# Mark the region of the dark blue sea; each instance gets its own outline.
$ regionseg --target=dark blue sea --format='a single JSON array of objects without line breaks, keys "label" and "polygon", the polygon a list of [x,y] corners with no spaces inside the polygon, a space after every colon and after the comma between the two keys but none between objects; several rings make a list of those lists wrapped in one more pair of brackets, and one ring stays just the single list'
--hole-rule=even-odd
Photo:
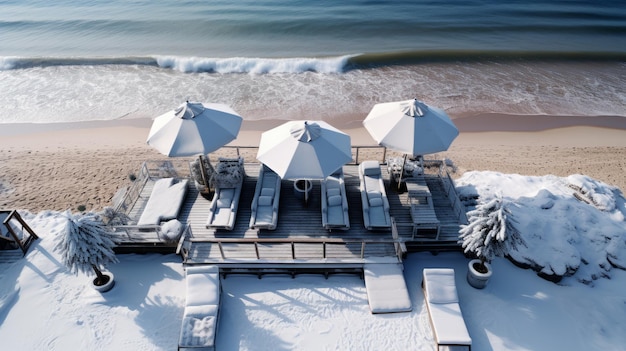
[{"label": "dark blue sea", "polygon": [[323,119],[338,126],[361,121],[375,103],[416,98],[444,109],[454,118],[490,113],[525,115],[626,116],[626,7],[624,1],[518,1],[514,0],[434,1],[316,1],[276,0],[272,1],[78,0],[39,1],[31,0],[0,0],[0,123],[77,121],[153,117],[170,110],[185,100],[228,103],[246,119]]}]

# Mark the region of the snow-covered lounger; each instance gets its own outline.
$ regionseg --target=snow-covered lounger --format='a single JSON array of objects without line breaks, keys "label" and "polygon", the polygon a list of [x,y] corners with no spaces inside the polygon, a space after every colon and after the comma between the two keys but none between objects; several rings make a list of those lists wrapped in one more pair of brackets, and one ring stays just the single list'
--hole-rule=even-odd
[{"label": "snow-covered lounger", "polygon": [[428,268],[423,270],[423,281],[422,285],[424,292],[426,305],[428,310],[435,339],[437,343],[437,350],[452,351],[471,350],[472,341],[467,330],[461,310],[458,301],[458,296],[455,283],[455,274],[453,269],[441,268]]},{"label": "snow-covered lounger", "polygon": [[412,310],[412,306],[403,273],[402,265],[397,263],[369,263],[364,265],[364,278],[370,309],[373,314],[384,313],[408,312]]},{"label": "snow-covered lounger", "polygon": [[200,350],[204,351],[215,350],[215,340],[218,324],[220,297],[220,287],[219,268],[216,266],[196,266],[186,268],[186,286],[187,290],[186,301],[180,334],[178,350]]},{"label": "snow-covered lounger", "polygon": [[164,178],[156,181],[150,196],[141,216],[136,225],[158,225],[163,221],[171,220],[177,218],[179,212],[187,191],[188,180],[180,180],[176,182],[174,178]]}]

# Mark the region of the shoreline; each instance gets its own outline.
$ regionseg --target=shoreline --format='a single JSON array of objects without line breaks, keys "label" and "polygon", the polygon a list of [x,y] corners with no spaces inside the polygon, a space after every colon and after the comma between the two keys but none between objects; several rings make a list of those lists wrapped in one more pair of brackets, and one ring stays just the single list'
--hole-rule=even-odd
[{"label": "shoreline", "polygon": [[[561,128],[581,126],[626,130],[626,116],[611,116],[607,115],[589,116],[549,115],[518,115],[494,113],[485,113],[481,114],[450,116],[461,133],[470,132],[534,132]],[[67,122],[29,123],[0,123],[0,136],[5,137],[37,133],[83,129],[123,127],[145,128],[149,130],[152,123],[152,118],[119,118],[121,119]],[[361,122],[366,116],[355,114],[342,116],[336,119],[326,120],[340,130],[362,128]],[[241,129],[243,131],[263,131],[281,124],[288,120],[272,119],[244,120]]]},{"label": "shoreline", "polygon": [[[76,209],[80,204],[95,210],[111,205],[111,200],[117,191],[130,184],[129,175],[137,172],[144,160],[168,159],[149,146],[145,142],[151,123],[151,119],[139,119],[38,125],[24,124],[3,126],[0,138],[0,209],[21,209],[31,211]],[[570,119],[561,117],[543,125],[541,130],[524,130],[525,123],[510,117],[511,123],[492,124],[501,115],[485,115],[474,117],[462,117],[454,120],[461,132],[448,151],[429,156],[436,158],[449,158],[459,168],[454,177],[459,177],[465,172],[475,170],[540,176],[551,175],[564,177],[573,174],[584,174],[622,189],[626,189],[626,158],[626,117],[578,117]],[[237,139],[228,146],[258,146],[261,132],[285,122],[276,120],[245,121]],[[352,136],[352,146],[372,146],[377,145],[362,126],[335,126]],[[582,119],[599,121],[596,125],[576,125]],[[474,131],[482,126],[483,131]],[[536,116],[542,121],[547,118]]]}]

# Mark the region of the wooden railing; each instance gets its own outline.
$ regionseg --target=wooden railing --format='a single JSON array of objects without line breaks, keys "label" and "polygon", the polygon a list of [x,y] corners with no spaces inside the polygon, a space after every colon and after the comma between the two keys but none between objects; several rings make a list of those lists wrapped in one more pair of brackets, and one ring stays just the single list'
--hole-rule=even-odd
[{"label": "wooden railing", "polygon": [[444,190],[447,196],[450,201],[454,211],[461,224],[466,224],[468,223],[465,206],[461,203],[457,190],[456,192],[455,184],[448,171],[445,162],[441,162],[438,173],[443,185]]},{"label": "wooden railing", "polygon": [[[243,258],[235,253],[230,254],[225,250],[225,246],[230,245],[237,245],[238,252],[249,251],[241,248],[244,246],[249,246],[253,248],[256,260],[277,260],[284,259],[297,260],[334,259],[343,260],[356,258],[362,260],[375,257],[390,257],[387,255],[383,256],[367,254],[367,247],[373,245],[393,245],[395,256],[400,262],[406,252],[406,248],[402,242],[398,239],[398,235],[394,220],[392,217],[392,240],[386,239],[357,239],[300,237],[290,238],[194,238],[189,225],[180,239],[176,253],[182,255],[185,262],[187,261],[191,247],[195,244],[216,244],[219,250],[220,260],[225,261],[230,259],[235,260],[239,260]],[[289,248],[289,257],[280,257],[262,254],[259,245],[283,245]],[[342,255],[339,257],[330,257],[328,247],[333,246],[344,246],[349,251],[357,248],[359,251],[351,255]],[[304,246],[307,245],[321,248],[319,257],[311,257],[310,250],[308,255],[297,255],[296,246]],[[349,249],[348,246],[354,246]]]},{"label": "wooden railing", "polygon": [[[352,154],[353,158],[351,162],[347,163],[351,165],[360,164],[363,158],[378,160],[381,163],[385,163],[387,155],[387,148],[382,146],[372,145],[374,146],[357,145],[359,146],[352,146]],[[218,157],[243,157],[246,162],[256,162],[256,155],[258,151],[258,146],[225,146],[211,156],[211,162],[216,162]],[[371,151],[365,156],[362,154],[368,150]]]},{"label": "wooden railing", "polygon": [[[161,233],[161,227],[158,225],[143,225],[139,226],[135,225],[121,225],[113,227],[114,233],[117,237],[116,241],[119,243],[129,242],[138,243],[144,242],[157,243],[166,243],[166,241]],[[189,237],[191,232],[191,227],[186,225],[180,238]],[[178,242],[171,242],[172,246]]]},{"label": "wooden railing", "polygon": [[[237,245],[239,252],[244,251],[243,246],[251,246],[254,250],[256,260],[292,259],[293,260],[304,259],[308,260],[315,259],[348,259],[353,258],[364,259],[372,257],[382,257],[374,255],[366,255],[367,246],[378,244],[393,244],[397,255],[399,251],[399,241],[381,239],[377,240],[371,239],[351,239],[329,238],[305,238],[299,237],[297,238],[194,238],[189,238],[183,246],[181,252],[185,261],[189,258],[189,248],[195,244],[215,244],[218,246],[221,260],[237,260],[242,258],[235,253],[229,254],[225,251],[225,246],[232,244]],[[270,254],[264,256],[259,249],[259,245],[285,245],[290,247],[290,254],[288,258],[274,256]],[[359,252],[349,257],[343,255],[339,257],[333,257],[327,253],[330,245],[345,246],[353,245],[359,248]],[[319,257],[313,257],[309,254],[300,256],[297,254],[296,245],[306,245],[317,246],[321,248]]]}]

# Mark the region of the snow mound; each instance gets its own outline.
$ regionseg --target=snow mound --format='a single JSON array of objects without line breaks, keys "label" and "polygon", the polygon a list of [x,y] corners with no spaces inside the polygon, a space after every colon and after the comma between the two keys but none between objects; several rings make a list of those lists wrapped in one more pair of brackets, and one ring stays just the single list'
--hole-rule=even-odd
[{"label": "snow mound", "polygon": [[471,201],[465,201],[469,211],[478,203],[485,203],[495,198],[499,193],[509,205],[510,214],[525,245],[519,245],[507,253],[509,258],[519,266],[531,268],[544,278],[557,282],[564,277],[571,277],[583,283],[590,284],[595,280],[603,277],[610,278],[612,267],[626,269],[626,202],[623,195],[619,189],[584,175],[574,175],[564,178],[550,175],[539,177],[485,171],[481,172],[467,172],[455,182],[461,198]]}]

